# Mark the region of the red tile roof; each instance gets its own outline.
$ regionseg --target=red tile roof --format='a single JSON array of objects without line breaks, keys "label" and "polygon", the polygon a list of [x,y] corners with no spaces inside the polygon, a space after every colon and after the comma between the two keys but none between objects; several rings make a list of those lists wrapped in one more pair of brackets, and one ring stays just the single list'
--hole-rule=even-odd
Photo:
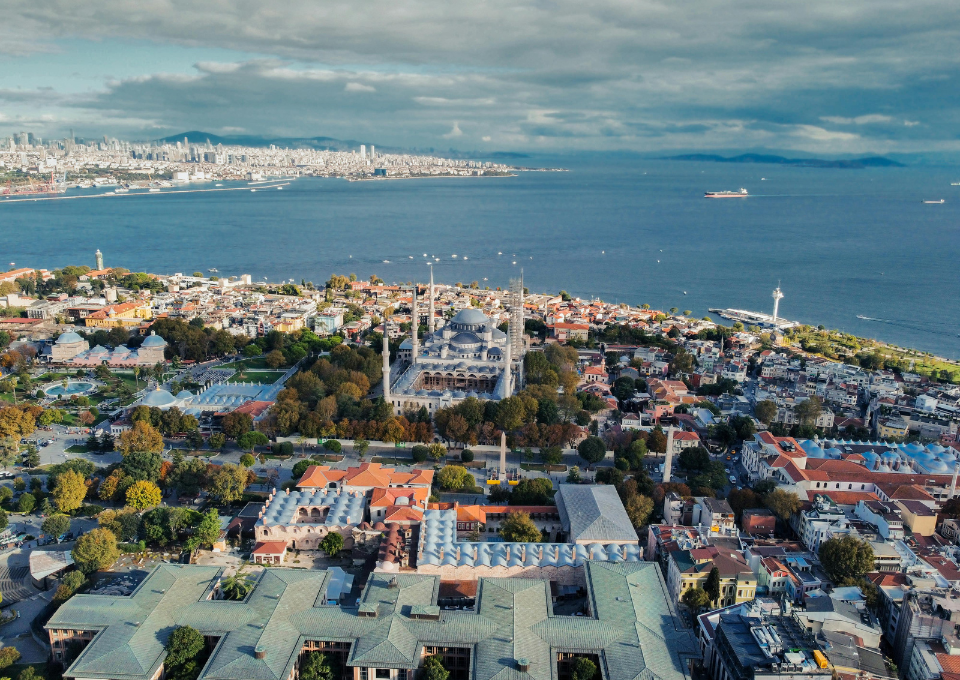
[{"label": "red tile roof", "polygon": [[276,555],[283,554],[287,547],[287,543],[284,541],[263,541],[257,543],[254,548],[253,554],[264,555]]}]

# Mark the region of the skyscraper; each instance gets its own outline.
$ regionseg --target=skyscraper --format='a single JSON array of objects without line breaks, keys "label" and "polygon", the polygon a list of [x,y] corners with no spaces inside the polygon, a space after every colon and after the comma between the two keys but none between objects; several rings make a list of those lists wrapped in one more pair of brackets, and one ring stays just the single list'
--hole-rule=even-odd
[{"label": "skyscraper", "polygon": [[363,159],[367,158],[366,157],[366,149],[365,145],[361,145],[360,148],[360,157]]}]

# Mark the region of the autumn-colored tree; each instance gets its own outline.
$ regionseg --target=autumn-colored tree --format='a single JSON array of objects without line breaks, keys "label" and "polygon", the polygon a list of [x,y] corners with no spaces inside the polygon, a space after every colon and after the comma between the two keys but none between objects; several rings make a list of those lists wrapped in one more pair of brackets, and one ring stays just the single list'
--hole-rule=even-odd
[{"label": "autumn-colored tree", "polygon": [[145,480],[141,480],[134,483],[127,489],[126,496],[126,505],[140,511],[159,505],[162,499],[162,495],[158,486],[152,482]]},{"label": "autumn-colored tree", "polygon": [[121,481],[126,475],[118,468],[113,471],[100,485],[98,491],[98,495],[101,500],[110,501],[115,497]]},{"label": "autumn-colored tree", "polygon": [[57,475],[52,494],[57,508],[63,513],[68,513],[80,507],[87,493],[87,489],[84,476],[72,469]]},{"label": "autumn-colored tree", "polygon": [[122,432],[119,437],[118,447],[124,456],[132,452],[162,452],[164,444],[162,436],[159,431],[150,424],[143,421],[136,421],[132,429]]},{"label": "autumn-colored tree", "polygon": [[116,537],[110,530],[99,528],[92,530],[78,538],[72,550],[72,556],[77,567],[85,574],[89,574],[112,565],[120,555]]}]

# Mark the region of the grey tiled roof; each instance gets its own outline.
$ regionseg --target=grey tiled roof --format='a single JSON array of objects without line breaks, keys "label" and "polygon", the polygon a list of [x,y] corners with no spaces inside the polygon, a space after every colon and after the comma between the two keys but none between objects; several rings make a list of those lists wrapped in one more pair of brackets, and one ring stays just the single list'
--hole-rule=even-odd
[{"label": "grey tiled roof", "polygon": [[560,484],[556,500],[563,526],[568,527],[570,542],[587,541],[637,541],[638,537],[634,528],[614,487],[606,485],[590,485]]},{"label": "grey tiled roof", "polygon": [[[592,617],[553,616],[548,581],[518,578],[481,578],[476,611],[439,611],[439,620],[410,617],[428,605],[435,612],[440,578],[415,574],[371,574],[358,610],[323,604],[328,572],[271,568],[263,571],[250,595],[242,602],[207,600],[220,571],[212,567],[163,565],[154,570],[131,597],[78,596],[66,602],[47,624],[48,629],[100,630],[64,675],[68,677],[86,679],[146,680],[159,668],[168,636],[177,626],[189,625],[220,640],[200,675],[201,680],[286,680],[306,640],[351,642],[348,666],[411,668],[419,666],[424,644],[471,648],[471,676],[476,680],[556,680],[558,651],[580,651],[600,654],[606,680],[683,680],[687,674],[686,660],[698,654],[692,637],[678,625],[656,563],[586,562],[585,569]],[[521,673],[516,660],[527,659],[530,670]],[[359,611],[376,611],[376,617],[358,615]],[[255,657],[257,648],[266,651],[264,660]]]}]

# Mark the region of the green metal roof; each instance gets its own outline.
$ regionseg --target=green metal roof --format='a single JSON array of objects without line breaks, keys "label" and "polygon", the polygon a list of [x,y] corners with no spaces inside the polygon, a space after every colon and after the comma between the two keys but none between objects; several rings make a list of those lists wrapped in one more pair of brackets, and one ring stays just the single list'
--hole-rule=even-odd
[{"label": "green metal roof", "polygon": [[[600,655],[605,680],[683,680],[687,673],[686,660],[699,654],[691,635],[680,626],[671,607],[660,571],[654,563],[586,562],[585,573],[593,617],[554,616],[547,580],[516,578],[480,578],[476,611],[438,611],[439,577],[414,574],[372,574],[357,609],[324,604],[328,572],[274,568],[263,571],[248,598],[239,602],[208,599],[221,571],[214,567],[162,565],[156,568],[130,597],[78,595],[63,605],[45,626],[49,629],[100,630],[64,675],[81,679],[148,680],[163,661],[165,641],[177,626],[188,625],[221,639],[200,675],[201,680],[286,680],[306,640],[351,642],[348,666],[416,668],[425,645],[471,648],[471,676],[476,680],[555,680],[558,651],[590,652]],[[439,620],[415,618],[425,613],[439,614]],[[254,649],[266,650],[265,659],[256,659]],[[518,669],[521,658],[529,665],[526,673]],[[359,615],[360,610],[377,613],[375,617]]]}]

